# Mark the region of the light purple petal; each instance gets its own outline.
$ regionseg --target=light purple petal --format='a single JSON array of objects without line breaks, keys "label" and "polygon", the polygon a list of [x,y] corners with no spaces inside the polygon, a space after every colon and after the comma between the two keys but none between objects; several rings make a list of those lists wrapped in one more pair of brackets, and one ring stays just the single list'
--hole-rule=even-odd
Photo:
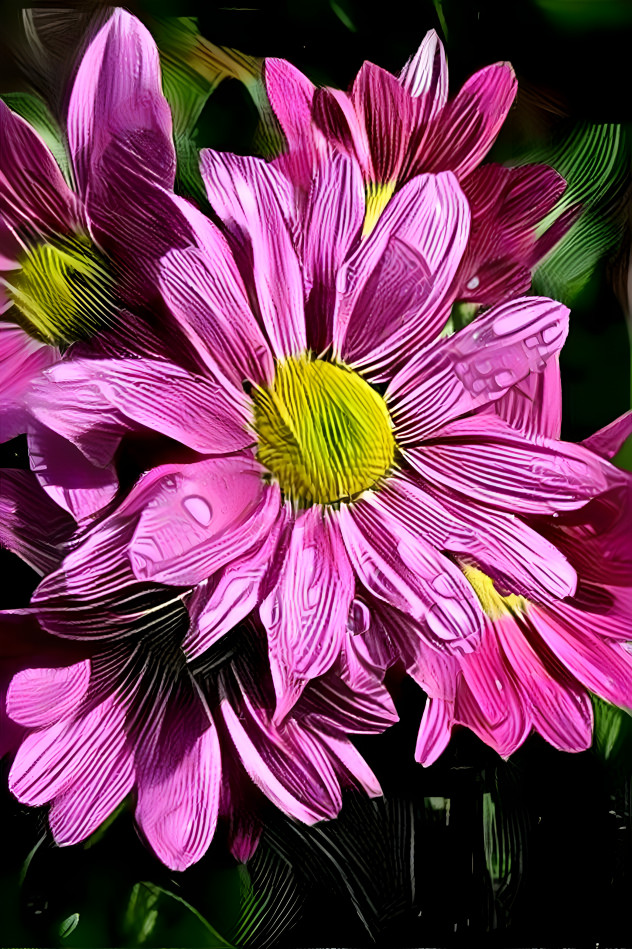
[{"label": "light purple petal", "polygon": [[311,735],[290,719],[281,731],[274,727],[259,710],[255,709],[244,693],[238,715],[226,697],[221,701],[221,711],[244,768],[254,783],[274,804],[291,817],[308,824],[335,816],[341,807],[340,789],[328,757]]},{"label": "light purple petal", "polygon": [[321,134],[312,122],[311,108],[315,87],[308,78],[286,60],[273,58],[265,58],[263,66],[263,74],[266,91],[271,107],[279,122],[287,142],[288,151],[283,157],[283,163],[291,179],[302,187],[307,187],[318,163],[318,157],[323,145]]},{"label": "light purple petal", "polygon": [[575,510],[608,489],[607,465],[580,445],[541,438],[532,441],[497,417],[484,415],[468,417],[451,423],[436,433],[434,443],[406,450],[405,457],[421,476],[432,485],[453,490],[475,503],[482,503],[515,513],[542,514]]},{"label": "light purple petal", "polygon": [[390,411],[395,423],[398,443],[402,445],[416,445],[444,423],[502,397],[510,388],[533,372],[540,372],[545,368],[547,360],[561,349],[568,331],[568,308],[545,298],[535,297],[514,301],[495,307],[452,336],[440,340],[424,350],[394,378],[386,393]]},{"label": "light purple petal", "polygon": [[333,143],[346,154],[357,162],[367,180],[372,180],[372,163],[367,132],[364,124],[349,96],[343,91],[332,88],[317,89],[314,95],[312,111],[314,123],[327,140]]},{"label": "light purple petal", "polygon": [[486,411],[493,412],[506,420],[512,427],[522,430],[530,437],[544,436],[553,439],[559,439],[561,431],[562,399],[561,390],[561,381],[558,355],[548,359],[545,369],[539,372],[532,373],[519,383],[508,390],[502,397],[491,404]]},{"label": "light purple petal", "polygon": [[338,301],[333,323],[334,353],[353,366],[384,375],[386,369],[435,336],[447,318],[446,297],[467,240],[469,219],[467,203],[454,177],[450,173],[437,176],[421,176],[405,185],[388,204],[371,233],[338,273]]},{"label": "light purple petal", "polygon": [[414,754],[415,760],[427,767],[434,763],[440,756],[448,745],[450,739],[453,721],[453,704],[440,699],[427,698],[420,725]]},{"label": "light purple petal", "polygon": [[99,762],[99,766],[76,782],[67,790],[56,797],[50,809],[48,817],[51,830],[56,843],[60,846],[71,845],[84,840],[96,831],[99,827],[115,810],[133,789],[135,776],[132,757],[128,749],[124,749],[114,756],[109,755]]},{"label": "light purple petal", "polygon": [[345,636],[347,620],[354,591],[354,578],[335,522],[328,520],[319,506],[314,506],[298,514],[292,528],[284,560],[278,567],[280,577],[260,607],[260,616],[267,632],[271,672],[277,699],[276,722],[282,721],[295,703],[307,680],[320,676],[329,669],[338,656]]},{"label": "light purple petal", "polygon": [[172,187],[175,175],[175,152],[171,138],[172,128],[170,109],[162,93],[160,65],[158,51],[150,34],[140,21],[119,7],[98,33],[85,52],[78,70],[70,97],[67,122],[69,146],[79,187],[84,195],[90,186],[98,189],[101,157],[111,143],[116,142],[124,147],[129,167],[167,187]]},{"label": "light purple petal", "polygon": [[223,453],[245,448],[253,439],[246,426],[250,419],[249,403],[244,393],[225,383],[192,374],[172,363],[155,359],[122,359],[78,359],[61,363],[49,370],[46,381],[35,386],[28,405],[43,423],[72,442],[95,464],[104,466],[110,462],[122,434],[131,428],[143,426],[172,438],[202,453]]},{"label": "light purple petal", "polygon": [[477,600],[461,572],[450,562],[422,539],[411,534],[385,505],[361,500],[352,507],[341,507],[337,517],[350,560],[360,582],[376,597],[420,622],[429,641],[441,648],[459,651],[474,648],[482,627],[482,614]]},{"label": "light purple petal", "polygon": [[20,671],[13,678],[8,689],[6,703],[7,713],[15,722],[30,728],[40,728],[49,726],[62,719],[66,718],[76,709],[87,690],[90,678],[90,663],[88,659],[74,665],[60,668],[31,668]]},{"label": "light purple petal", "polygon": [[37,806],[48,802],[77,783],[82,782],[93,772],[108,768],[110,761],[120,755],[124,746],[123,722],[125,713],[124,704],[115,696],[110,696],[103,702],[85,714],[73,719],[64,719],[49,727],[30,733],[19,748],[10,771],[9,788],[22,803]]},{"label": "light purple petal", "polygon": [[423,99],[423,119],[428,120],[440,112],[447,102],[448,90],[448,75],[444,48],[435,30],[430,30],[426,34],[418,50],[401,71],[399,78],[401,85],[413,96]]},{"label": "light purple petal", "polygon": [[605,458],[613,458],[621,448],[626,440],[632,435],[632,411],[628,411],[618,418],[583,441],[585,447]]},{"label": "light purple petal", "polygon": [[376,776],[360,753],[351,742],[346,738],[335,737],[329,734],[322,734],[321,739],[329,753],[337,759],[335,763],[338,770],[351,779],[351,784],[360,788],[371,798],[382,796],[382,788]]},{"label": "light purple petal", "polygon": [[59,352],[56,347],[48,346],[31,338],[18,326],[0,321],[0,443],[27,431],[29,414],[25,406],[25,400],[32,382],[47,368],[59,359]]},{"label": "light purple petal", "polygon": [[248,245],[252,255],[251,264],[261,319],[276,357],[280,359],[305,351],[306,339],[303,303],[304,293],[301,272],[288,225],[293,204],[289,183],[279,171],[259,159],[215,152],[205,148],[201,153],[201,171],[210,203],[231,232]]},{"label": "light purple petal", "polygon": [[192,585],[210,577],[214,572],[257,546],[272,529],[279,512],[279,492],[276,486],[263,484],[261,466],[247,455],[226,458],[216,458],[185,466],[153,485],[150,503],[144,502],[135,532],[129,546],[129,557],[135,575],[138,579],[177,585]]},{"label": "light purple petal", "polygon": [[48,148],[40,137],[25,120],[10,110],[4,102],[0,101],[0,214],[8,224],[19,227],[36,234],[63,233],[70,231],[80,218],[77,200],[65,181],[61,172]]},{"label": "light purple petal", "polygon": [[317,353],[327,348],[331,340],[336,278],[353,242],[359,235],[365,211],[363,182],[357,164],[343,155],[335,153],[327,161],[323,161],[313,180],[306,208],[303,226],[304,234],[302,253],[305,284],[307,294],[306,313],[307,332],[310,345]]},{"label": "light purple petal", "polygon": [[181,646],[188,660],[197,658],[219,639],[248,615],[257,605],[260,599],[260,588],[272,562],[283,521],[283,507],[275,523],[258,548],[231,562],[209,582],[209,590],[203,585],[197,588],[187,606],[192,622]]}]

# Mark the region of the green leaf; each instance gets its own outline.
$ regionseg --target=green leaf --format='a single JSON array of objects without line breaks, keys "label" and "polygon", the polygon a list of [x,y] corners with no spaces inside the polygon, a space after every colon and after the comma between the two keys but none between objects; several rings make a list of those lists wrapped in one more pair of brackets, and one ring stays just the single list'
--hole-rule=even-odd
[{"label": "green leaf", "polygon": [[615,767],[626,767],[632,748],[632,717],[629,712],[611,704],[594,695],[592,697],[594,713],[593,751],[603,760]]},{"label": "green leaf", "polygon": [[134,885],[131,893],[124,920],[124,930],[129,946],[166,947],[192,946],[219,949],[232,949],[231,943],[224,939],[202,915],[199,911],[179,896],[148,881],[143,881]]},{"label": "green leaf", "polygon": [[0,97],[9,108],[26,120],[41,137],[53,155],[68,184],[73,187],[72,173],[63,134],[58,124],[43,100],[33,94],[25,92],[2,93]]},{"label": "green leaf", "polygon": [[556,206],[540,225],[538,234],[543,233],[564,212],[574,207],[582,208],[581,216],[534,273],[533,290],[572,305],[587,285],[597,266],[607,253],[619,243],[625,222],[623,195],[629,158],[629,143],[621,127],[617,125],[594,125],[582,123],[573,127],[554,144],[537,148],[522,156],[520,162],[543,162],[555,168],[567,181],[566,191]]},{"label": "green leaf", "polygon": [[67,938],[76,928],[79,922],[80,916],[79,912],[75,912],[62,921],[59,928],[59,934],[62,939]]}]

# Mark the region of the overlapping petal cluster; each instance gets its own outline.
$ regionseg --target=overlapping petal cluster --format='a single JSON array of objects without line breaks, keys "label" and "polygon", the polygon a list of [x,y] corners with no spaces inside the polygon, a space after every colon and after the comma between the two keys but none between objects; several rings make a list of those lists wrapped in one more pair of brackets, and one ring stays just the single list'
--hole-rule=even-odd
[{"label": "overlapping petal cluster", "polygon": [[[527,296],[533,266],[567,228],[568,215],[538,238],[535,231],[565,187],[551,168],[480,166],[512,103],[516,81],[507,63],[478,72],[450,102],[443,48],[432,33],[398,78],[366,63],[349,93],[317,89],[286,62],[266,61],[265,86],[287,140],[287,152],[273,161],[202,150],[200,168],[216,224],[173,191],[173,153],[155,46],[134,18],[117,10],[87,48],[73,88],[67,129],[81,204],[46,155],[38,172],[16,159],[33,130],[3,110],[13,149],[0,189],[6,233],[45,232],[42,203],[16,223],[5,207],[26,207],[42,175],[51,208],[67,200],[80,216],[53,220],[54,232],[96,234],[127,297],[143,315],[149,340],[134,346],[124,334],[61,354],[39,341],[40,362],[23,374],[18,407],[29,416],[31,464],[49,493],[26,471],[6,476],[1,495],[7,522],[1,540],[43,575],[27,611],[3,617],[8,638],[21,623],[37,658],[11,665],[5,710],[24,733],[11,767],[10,787],[25,804],[51,803],[50,824],[57,842],[72,843],[88,835],[132,792],[140,831],[166,865],[181,870],[204,855],[220,817],[228,822],[234,852],[245,859],[257,843],[260,795],[306,823],[336,815],[348,783],[380,794],[378,782],[348,738],[383,730],[397,718],[383,677],[396,661],[428,692],[416,757],[428,764],[441,752],[455,723],[467,725],[505,756],[534,728],[559,747],[575,750],[589,743],[592,719],[587,690],[632,706],[632,660],[623,643],[629,633],[630,544],[623,529],[632,491],[629,478],[606,460],[627,433],[628,419],[586,446],[560,441],[558,355],[567,334],[568,310],[548,298]],[[479,315],[457,333],[441,334],[456,302],[475,302]],[[135,252],[140,278],[128,279]],[[57,281],[68,292],[67,269]],[[41,520],[57,525],[47,537]],[[100,477],[108,491],[93,493]]]}]

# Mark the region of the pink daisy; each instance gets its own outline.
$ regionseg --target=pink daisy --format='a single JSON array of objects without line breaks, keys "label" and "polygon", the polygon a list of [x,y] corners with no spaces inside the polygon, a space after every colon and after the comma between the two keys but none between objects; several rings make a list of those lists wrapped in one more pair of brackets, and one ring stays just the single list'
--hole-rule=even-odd
[{"label": "pink daisy", "polygon": [[[367,597],[379,602],[393,623],[405,617],[412,647],[437,653],[471,651],[479,642],[485,616],[473,586],[436,536],[448,522],[464,534],[463,545],[489,574],[509,579],[512,592],[548,601],[574,594],[578,577],[567,557],[526,516],[576,510],[608,489],[609,464],[584,447],[517,430],[495,414],[479,411],[546,367],[562,346],[567,327],[567,308],[544,298],[523,298],[495,307],[451,338],[436,338],[449,313],[449,292],[468,237],[468,205],[452,173],[418,176],[395,194],[369,236],[359,242],[365,210],[363,185],[357,163],[333,154],[316,174],[300,231],[292,228],[289,184],[275,168],[257,160],[205,152],[201,165],[210,199],[236,246],[235,258],[220,231],[208,222],[199,228],[197,248],[169,253],[163,261],[161,284],[165,298],[198,350],[205,369],[196,375],[166,360],[76,360],[52,367],[31,408],[96,463],[107,464],[123,433],[145,427],[171,437],[197,454],[198,461],[155,468],[135,485],[119,510],[125,528],[117,539],[108,570],[128,560],[137,581],[191,588],[204,584],[205,605],[182,647],[189,658],[200,656],[224,633],[255,609],[266,630],[279,724],[290,711],[308,682],[332,670],[342,651],[348,624],[357,632],[370,627]],[[80,605],[70,584],[57,612],[42,612],[43,625],[64,635],[63,603]],[[48,594],[42,589],[33,600],[43,606]]]}]

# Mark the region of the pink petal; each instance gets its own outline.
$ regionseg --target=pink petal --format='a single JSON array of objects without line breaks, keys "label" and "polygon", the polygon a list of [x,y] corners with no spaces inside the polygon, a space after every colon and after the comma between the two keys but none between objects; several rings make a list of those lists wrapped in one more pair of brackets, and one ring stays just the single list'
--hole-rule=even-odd
[{"label": "pink petal", "polygon": [[450,423],[438,432],[434,443],[407,450],[406,457],[419,474],[432,485],[457,491],[476,504],[480,503],[517,513],[549,514],[553,512],[576,510],[608,488],[606,464],[580,445],[541,438],[532,441],[498,418],[491,416],[473,416]]},{"label": "pink petal", "polygon": [[182,871],[201,858],[209,847],[215,831],[219,807],[221,776],[220,746],[216,727],[209,713],[190,701],[177,705],[172,695],[162,700],[169,703],[167,708],[157,709],[148,733],[137,739],[135,751],[138,791],[136,819],[156,855],[172,870]]},{"label": "pink petal", "polygon": [[99,467],[92,464],[75,445],[43,425],[35,422],[29,426],[28,439],[30,465],[41,486],[55,503],[68,512],[79,522],[103,509],[114,497],[118,490],[118,479],[113,465]]},{"label": "pink petal", "polygon": [[25,669],[14,676],[9,686],[6,702],[7,712],[12,719],[21,725],[32,728],[40,728],[52,725],[56,722],[69,716],[77,707],[87,691],[90,679],[90,664],[89,659],[71,666],[58,668],[39,668]]},{"label": "pink petal", "polygon": [[294,713],[299,719],[314,723],[315,728],[328,732],[352,734],[380,733],[399,719],[388,691],[379,679],[358,664],[352,681],[347,683],[335,672],[311,681],[302,694]]},{"label": "pink petal", "polygon": [[210,592],[201,586],[194,592],[192,601],[186,603],[191,617],[191,623],[181,647],[189,661],[201,655],[222,636],[244,619],[260,602],[260,587],[268,571],[276,549],[278,538],[283,522],[283,508],[260,546],[230,563],[209,582]]},{"label": "pink petal", "polygon": [[49,812],[49,824],[56,843],[60,846],[72,845],[86,839],[111,815],[133,789],[135,777],[132,756],[126,748],[115,756],[110,756],[100,762],[100,766],[73,784],[70,788],[56,797]]},{"label": "pink petal", "polygon": [[583,445],[600,456],[610,459],[616,455],[626,441],[632,434],[632,411],[628,411],[618,418],[583,441]]},{"label": "pink petal", "polygon": [[[632,657],[620,643],[604,641],[599,637],[599,624],[593,622],[589,612],[578,618],[578,611],[560,602],[550,608],[532,607],[531,615],[533,626],[552,651],[583,686],[611,703],[632,709]],[[629,625],[630,617],[629,611],[625,617]],[[607,625],[607,617],[601,620]]]},{"label": "pink petal", "polygon": [[446,297],[467,240],[470,210],[452,174],[435,176],[421,176],[405,185],[388,204],[371,233],[340,271],[338,279],[339,295],[333,323],[334,352],[355,367],[385,374],[385,370],[395,362],[403,360],[424,341],[433,338],[447,319]]},{"label": "pink petal", "polygon": [[0,544],[19,556],[39,574],[47,573],[56,568],[62,558],[62,545],[70,536],[75,526],[74,521],[47,496],[31,472],[17,469],[0,469]]},{"label": "pink petal", "polygon": [[513,427],[523,431],[531,438],[541,435],[553,439],[559,439],[561,431],[562,397],[558,355],[548,359],[546,366],[542,371],[530,374],[488,407],[487,411],[495,413],[508,422]]},{"label": "pink petal", "polygon": [[507,63],[498,63],[480,70],[467,81],[455,99],[444,108],[434,131],[429,140],[419,151],[413,166],[416,172],[452,170],[459,178],[463,178],[479,164],[493,143],[506,117],[515,97],[517,84],[513,68]]},{"label": "pink petal", "polygon": [[419,730],[414,754],[415,760],[427,767],[434,763],[444,751],[450,739],[453,721],[453,704],[440,699],[427,698]]},{"label": "pink petal", "polygon": [[370,180],[381,183],[393,182],[398,179],[405,159],[412,131],[418,122],[421,103],[409,93],[391,73],[369,62],[364,62],[353,84],[351,98],[358,116],[363,116],[371,158],[371,169]]},{"label": "pink petal", "polygon": [[272,357],[267,343],[250,309],[245,288],[227,244],[219,230],[215,229],[213,247],[208,240],[203,252],[195,248],[171,252],[162,259],[160,267],[160,286],[166,302],[212,371],[219,369],[235,386],[240,387],[245,379],[260,384],[270,382],[274,375]]},{"label": "pink petal", "polygon": [[162,93],[160,64],[157,49],[151,35],[141,22],[125,10],[117,8],[89,45],[81,61],[70,96],[67,121],[69,146],[79,186],[84,195],[90,186],[99,187],[100,159],[112,142],[123,145],[130,168],[170,188],[173,184],[175,173],[175,153],[171,139],[172,127],[170,110]]},{"label": "pink petal", "polygon": [[215,152],[205,148],[201,153],[201,171],[210,203],[229,229],[247,242],[252,258],[251,266],[262,322],[276,357],[280,359],[305,351],[306,346],[305,323],[303,307],[303,282],[288,223],[293,200],[289,192],[289,182],[269,164],[259,159]]},{"label": "pink petal", "polygon": [[0,101],[0,214],[10,226],[23,228],[33,234],[55,232],[63,234],[71,230],[80,218],[76,198],[66,183],[60,170],[48,148],[40,137],[25,120],[10,110],[4,102]]},{"label": "pink petal", "polygon": [[568,332],[568,308],[544,298],[525,298],[495,307],[452,336],[439,340],[424,350],[394,378],[387,391],[386,397],[396,426],[398,444],[413,445],[426,438],[437,428],[450,420],[500,398],[531,373],[543,370],[548,359],[559,352]]},{"label": "pink petal", "polygon": [[185,466],[153,485],[150,503],[144,503],[129,548],[129,556],[135,576],[139,579],[177,585],[194,585],[209,577],[217,570],[258,545],[274,526],[279,510],[279,491],[275,485],[267,486],[263,483],[261,466],[247,455],[224,458],[216,458]]},{"label": "pink petal", "polygon": [[364,191],[360,172],[356,163],[340,154],[333,154],[327,161],[323,161],[313,180],[304,218],[304,238],[302,253],[305,284],[308,295],[306,314],[308,340],[316,352],[325,351],[331,339],[332,327],[331,322],[335,304],[335,287],[337,274],[361,228],[364,215]]},{"label": "pink petal", "polygon": [[79,782],[84,782],[88,776],[109,769],[110,762],[121,754],[125,743],[123,725],[125,709],[119,698],[114,695],[75,719],[64,719],[48,727],[29,734],[19,748],[10,771],[9,788],[21,802],[34,806],[47,803]]},{"label": "pink petal", "polygon": [[425,537],[439,550],[445,550],[476,562],[486,574],[500,580],[501,586],[517,594],[548,600],[552,597],[562,598],[574,594],[577,583],[576,571],[556,546],[514,515],[478,507],[474,509],[469,501],[462,500],[443,492],[430,494],[411,477],[402,473],[392,479],[385,488],[391,506],[410,531]]},{"label": "pink petal", "polygon": [[281,722],[295,703],[307,680],[320,676],[329,669],[338,656],[345,636],[347,620],[354,591],[354,578],[336,524],[327,519],[319,506],[314,506],[298,514],[292,528],[284,560],[278,567],[280,575],[276,584],[260,607],[260,616],[267,632],[271,671],[277,700],[275,722]]},{"label": "pink petal", "polygon": [[337,518],[349,557],[359,580],[374,596],[418,621],[429,641],[444,649],[466,650],[472,648],[481,631],[482,615],[478,602],[463,575],[451,562],[436,551],[420,537],[411,534],[384,503],[376,502],[372,495],[373,504],[363,498],[352,507],[341,507]]},{"label": "pink petal", "polygon": [[47,380],[35,386],[28,405],[44,424],[72,442],[95,464],[104,466],[110,462],[122,434],[129,429],[144,426],[174,439],[201,453],[221,453],[239,450],[252,442],[252,435],[245,429],[250,417],[249,403],[244,393],[225,383],[192,374],[170,362],[142,358],[120,359],[77,359],[60,363],[48,372]]},{"label": "pink petal", "polygon": [[255,784],[274,804],[291,817],[308,824],[335,816],[341,807],[340,789],[329,760],[312,737],[291,720],[280,731],[271,725],[264,715],[253,707],[244,693],[239,716],[225,697],[221,703],[221,712],[244,768]]},{"label": "pink petal", "polygon": [[266,92],[274,113],[279,122],[288,145],[288,154],[284,156],[290,179],[303,187],[307,187],[316,169],[320,150],[322,146],[321,135],[312,123],[311,108],[315,87],[311,81],[285,59],[265,58],[263,68],[263,74]]},{"label": "pink petal", "polygon": [[335,756],[337,769],[350,778],[352,785],[361,788],[371,799],[382,795],[382,789],[377,778],[365,760],[348,738],[335,737],[329,734],[322,734],[321,739],[331,755]]},{"label": "pink petal", "polygon": [[559,662],[544,648],[537,651],[537,643],[531,644],[515,623],[500,622],[495,624],[498,639],[517,680],[530,705],[533,724],[543,737],[560,750],[582,751],[591,745],[593,719],[592,706],[585,690],[577,686],[574,680]]},{"label": "pink petal", "polygon": [[328,141],[334,143],[339,149],[357,162],[367,180],[372,180],[372,163],[367,132],[361,115],[359,115],[348,94],[332,88],[316,89],[313,100],[313,122]]},{"label": "pink petal", "polygon": [[56,347],[48,346],[29,337],[20,327],[0,321],[0,443],[26,432],[28,425],[28,413],[25,400],[32,382],[47,368],[59,359],[59,352]]}]

